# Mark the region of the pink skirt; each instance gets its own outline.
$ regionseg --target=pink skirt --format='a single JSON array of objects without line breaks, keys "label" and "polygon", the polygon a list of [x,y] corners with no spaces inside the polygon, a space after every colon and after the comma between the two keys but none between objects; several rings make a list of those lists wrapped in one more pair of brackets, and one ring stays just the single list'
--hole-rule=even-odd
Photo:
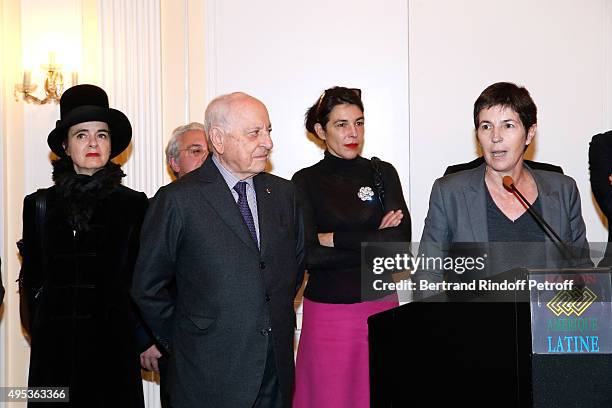
[{"label": "pink skirt", "polygon": [[369,359],[367,318],[371,315],[398,306],[397,296],[393,295],[377,301],[349,304],[337,304],[317,303],[304,298],[302,331],[299,342],[296,365],[296,385],[293,403],[293,408],[348,408],[369,407]]}]

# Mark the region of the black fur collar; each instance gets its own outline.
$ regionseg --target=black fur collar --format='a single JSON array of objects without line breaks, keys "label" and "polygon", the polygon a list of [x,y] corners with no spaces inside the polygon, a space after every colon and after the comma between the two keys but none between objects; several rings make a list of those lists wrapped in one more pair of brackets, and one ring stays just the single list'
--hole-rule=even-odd
[{"label": "black fur collar", "polygon": [[121,179],[125,176],[120,166],[110,161],[101,169],[91,176],[79,174],[75,172],[73,163],[70,157],[65,157],[52,162],[53,168],[53,177],[59,197],[65,202],[64,210],[70,227],[76,231],[89,231],[89,222],[95,210],[115,189],[121,183]]}]

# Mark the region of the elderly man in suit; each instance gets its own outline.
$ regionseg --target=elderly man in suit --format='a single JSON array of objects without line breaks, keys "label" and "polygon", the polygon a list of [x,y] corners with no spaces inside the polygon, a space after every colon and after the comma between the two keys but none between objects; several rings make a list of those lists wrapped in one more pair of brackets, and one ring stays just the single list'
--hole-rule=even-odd
[{"label": "elderly man in suit", "polygon": [[[145,319],[170,357],[168,383],[172,407],[290,407],[294,373],[293,340],[295,321],[293,298],[302,281],[304,253],[303,221],[293,185],[288,181],[264,172],[273,143],[270,136],[271,126],[267,110],[262,102],[244,93],[233,93],[215,98],[206,109],[205,126],[212,152],[202,166],[159,190],[152,202],[143,226],[140,256],[137,263],[132,293]],[[175,279],[174,291],[167,287]]]}]

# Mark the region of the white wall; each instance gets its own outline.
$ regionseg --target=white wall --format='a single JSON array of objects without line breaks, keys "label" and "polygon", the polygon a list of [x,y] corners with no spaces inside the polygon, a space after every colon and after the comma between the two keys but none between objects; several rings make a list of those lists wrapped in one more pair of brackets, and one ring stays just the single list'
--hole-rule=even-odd
[{"label": "white wall", "polygon": [[611,2],[607,0],[540,0],[536,1],[520,0],[509,2],[482,0],[459,2],[448,0],[411,0],[410,5],[410,137],[411,145],[410,168],[419,177],[413,177],[410,187],[414,231],[421,231],[428,204],[429,191],[434,180],[441,175],[447,165],[470,160],[475,157],[475,140],[473,132],[472,105],[485,86],[498,81],[511,81],[527,86],[539,109],[537,138],[529,153],[534,159],[561,165],[566,173],[575,178],[582,196],[583,211],[589,240],[606,241],[607,234],[596,212],[588,179],[588,144],[592,135],[612,127],[612,104],[610,82],[612,75],[612,61],[609,50],[612,43]]},{"label": "white wall", "polygon": [[275,145],[272,157],[273,172],[288,179],[299,169],[313,164],[322,157],[322,151],[306,138],[303,122],[304,112],[317,100],[324,89],[336,85],[361,88],[366,114],[366,143],[364,156],[376,155],[395,164],[404,180],[409,177],[408,94],[407,3],[402,0],[388,0],[383,3],[366,0],[315,0],[307,2],[289,2],[281,0],[265,0],[254,2],[238,0],[209,0],[207,4],[205,27],[206,49],[205,70],[211,79],[205,85],[208,99],[218,94],[241,90],[260,98],[268,107],[273,127],[272,137]]}]

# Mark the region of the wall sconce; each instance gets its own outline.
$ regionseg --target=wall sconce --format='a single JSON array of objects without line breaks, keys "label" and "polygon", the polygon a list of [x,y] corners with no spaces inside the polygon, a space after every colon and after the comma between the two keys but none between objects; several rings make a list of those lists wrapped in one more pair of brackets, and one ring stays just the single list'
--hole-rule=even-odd
[{"label": "wall sconce", "polygon": [[[19,95],[21,94],[24,101],[38,105],[46,104],[51,102],[58,103],[64,88],[64,84],[63,75],[61,71],[62,65],[56,64],[55,57],[55,53],[51,52],[49,55],[49,63],[40,67],[46,72],[46,78],[44,84],[45,98],[41,99],[31,94],[37,89],[37,85],[31,83],[31,71],[28,70],[24,71],[23,80],[22,84],[16,84],[14,95],[16,101],[19,101]],[[78,72],[74,71],[72,74],[72,86],[78,84]]]}]

